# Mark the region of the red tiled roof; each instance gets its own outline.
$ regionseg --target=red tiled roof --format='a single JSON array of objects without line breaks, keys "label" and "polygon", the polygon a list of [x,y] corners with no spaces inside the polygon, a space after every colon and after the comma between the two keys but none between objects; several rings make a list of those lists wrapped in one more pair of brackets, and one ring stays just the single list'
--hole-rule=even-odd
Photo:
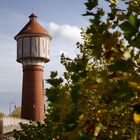
[{"label": "red tiled roof", "polygon": [[15,37],[15,39],[19,36],[29,34],[39,34],[49,36],[51,38],[47,31],[40,25],[36,19],[37,19],[37,16],[33,13],[29,16],[30,20],[29,21],[23,28]]}]

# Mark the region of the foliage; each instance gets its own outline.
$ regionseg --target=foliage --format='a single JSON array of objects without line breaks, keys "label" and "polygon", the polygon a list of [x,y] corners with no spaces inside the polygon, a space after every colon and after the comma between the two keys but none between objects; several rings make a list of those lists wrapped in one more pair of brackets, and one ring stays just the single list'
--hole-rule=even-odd
[{"label": "foliage", "polygon": [[1,117],[7,116],[2,112],[0,112],[0,118],[3,118]]},{"label": "foliage", "polygon": [[11,115],[13,117],[15,117],[20,118],[21,116],[21,107],[16,107],[13,111]]},{"label": "foliage", "polygon": [[[49,103],[47,112],[47,118],[44,124],[37,123],[35,129],[33,125],[27,127],[34,130],[31,131],[33,136],[42,130],[46,140],[54,140],[58,139],[65,140],[107,140],[111,139],[115,140],[132,139],[140,138],[140,125],[139,127],[140,119],[139,111],[140,105],[140,64],[140,29],[140,0],[120,0],[119,2],[124,5],[124,9],[121,9],[117,0],[105,0],[111,10],[106,11],[105,7],[101,7],[98,0],[89,0],[85,3],[86,9],[86,13],[83,15],[89,17],[89,26],[82,33],[83,43],[77,43],[77,47],[80,51],[80,52],[75,59],[66,58],[62,53],[61,59],[61,63],[65,66],[66,70],[64,73],[64,77],[58,77],[56,72],[52,72],[50,77],[47,81],[51,86],[46,91]],[[23,136],[27,139],[33,139],[28,135],[29,131],[22,125],[24,130],[22,134],[17,136]],[[37,139],[42,139],[43,135],[39,135]]]}]

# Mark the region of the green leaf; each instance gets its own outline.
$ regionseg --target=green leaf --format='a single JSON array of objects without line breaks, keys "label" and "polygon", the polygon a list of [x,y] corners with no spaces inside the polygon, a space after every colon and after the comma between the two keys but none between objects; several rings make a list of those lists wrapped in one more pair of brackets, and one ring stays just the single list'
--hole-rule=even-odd
[{"label": "green leaf", "polygon": [[130,23],[126,21],[127,22],[125,22],[120,25],[121,29],[125,32],[127,31],[132,32],[134,28],[133,25],[132,27]]},{"label": "green leaf", "polygon": [[118,5],[118,0],[110,0],[111,4],[116,5]]},{"label": "green leaf", "polygon": [[80,96],[78,91],[80,90],[79,86],[74,86],[73,88],[72,86],[71,97],[74,102],[77,102],[79,100]]},{"label": "green leaf", "polygon": [[130,23],[126,21],[127,22],[122,23],[120,26],[120,27],[123,31],[125,33],[123,33],[125,38],[127,39],[131,39],[132,36],[135,35],[135,34],[137,31]]},{"label": "green leaf", "polygon": [[132,15],[131,14],[128,20],[128,21],[135,29],[137,26],[138,21],[136,16]]},{"label": "green leaf", "polygon": [[115,18],[115,14],[113,13],[108,13],[109,18],[110,20],[114,20]]},{"label": "green leaf", "polygon": [[93,12],[86,11],[86,13],[82,15],[85,16],[93,16],[94,15]]},{"label": "green leaf", "polygon": [[98,5],[98,0],[87,0],[89,1],[85,3],[86,6],[88,10],[91,10]]},{"label": "green leaf", "polygon": [[139,30],[140,24],[140,20],[136,17],[138,16],[131,15],[128,19],[127,21],[123,22],[120,26],[121,29],[123,30],[125,38],[127,39],[131,39],[131,37],[136,35],[136,34]]},{"label": "green leaf", "polygon": [[126,101],[126,100],[131,98],[133,96],[131,88],[129,86],[127,81],[119,80],[120,81],[117,81],[115,89],[114,87],[114,92],[113,90],[112,94],[115,100]]},{"label": "green leaf", "polygon": [[80,140],[92,140],[92,137],[90,135],[83,133],[80,135]]},{"label": "green leaf", "polygon": [[131,69],[133,68],[133,62],[130,60],[124,61],[126,60],[120,60],[118,61],[114,64],[113,64],[108,67],[110,71],[118,71],[127,72]]},{"label": "green leaf", "polygon": [[62,78],[57,78],[59,79],[48,79],[46,80],[48,84],[49,83],[51,85],[57,87],[55,86],[60,86],[62,84],[63,80]]},{"label": "green leaf", "polygon": [[57,71],[52,71],[50,76],[51,78],[55,78],[58,74]]},{"label": "green leaf", "polygon": [[67,116],[67,117],[64,121],[64,126],[66,131],[71,131],[75,129],[77,125],[76,119],[74,115],[70,114],[72,115]]},{"label": "green leaf", "polygon": [[93,52],[94,56],[96,56],[98,59],[101,58],[102,52],[102,47],[101,42],[99,42],[95,44]]},{"label": "green leaf", "polygon": [[133,106],[135,112],[139,114],[140,114],[140,104],[137,104]]},{"label": "green leaf", "polygon": [[139,48],[140,50],[140,33],[135,39],[133,42],[135,43],[133,43],[135,47]]}]

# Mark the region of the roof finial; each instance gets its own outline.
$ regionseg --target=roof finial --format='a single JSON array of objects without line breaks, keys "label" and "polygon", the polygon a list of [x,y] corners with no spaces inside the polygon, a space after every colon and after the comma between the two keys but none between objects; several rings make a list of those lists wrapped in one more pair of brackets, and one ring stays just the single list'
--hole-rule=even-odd
[{"label": "roof finial", "polygon": [[29,16],[30,20],[38,19],[37,18],[37,16],[33,13]]}]

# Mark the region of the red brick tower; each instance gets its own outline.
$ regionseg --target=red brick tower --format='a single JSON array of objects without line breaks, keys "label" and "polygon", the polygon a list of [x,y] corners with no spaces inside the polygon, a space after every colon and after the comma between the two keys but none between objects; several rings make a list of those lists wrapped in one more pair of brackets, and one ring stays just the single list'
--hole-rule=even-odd
[{"label": "red brick tower", "polygon": [[45,116],[44,111],[45,106],[44,85],[44,78],[43,74],[44,64],[48,62],[49,60],[49,43],[51,39],[50,35],[48,33],[37,21],[37,17],[34,13],[29,16],[30,20],[29,21],[21,31],[15,36],[15,40],[17,41],[17,61],[23,65],[23,76],[22,97],[22,105],[21,116],[22,118],[31,120],[36,121],[43,121]]}]

